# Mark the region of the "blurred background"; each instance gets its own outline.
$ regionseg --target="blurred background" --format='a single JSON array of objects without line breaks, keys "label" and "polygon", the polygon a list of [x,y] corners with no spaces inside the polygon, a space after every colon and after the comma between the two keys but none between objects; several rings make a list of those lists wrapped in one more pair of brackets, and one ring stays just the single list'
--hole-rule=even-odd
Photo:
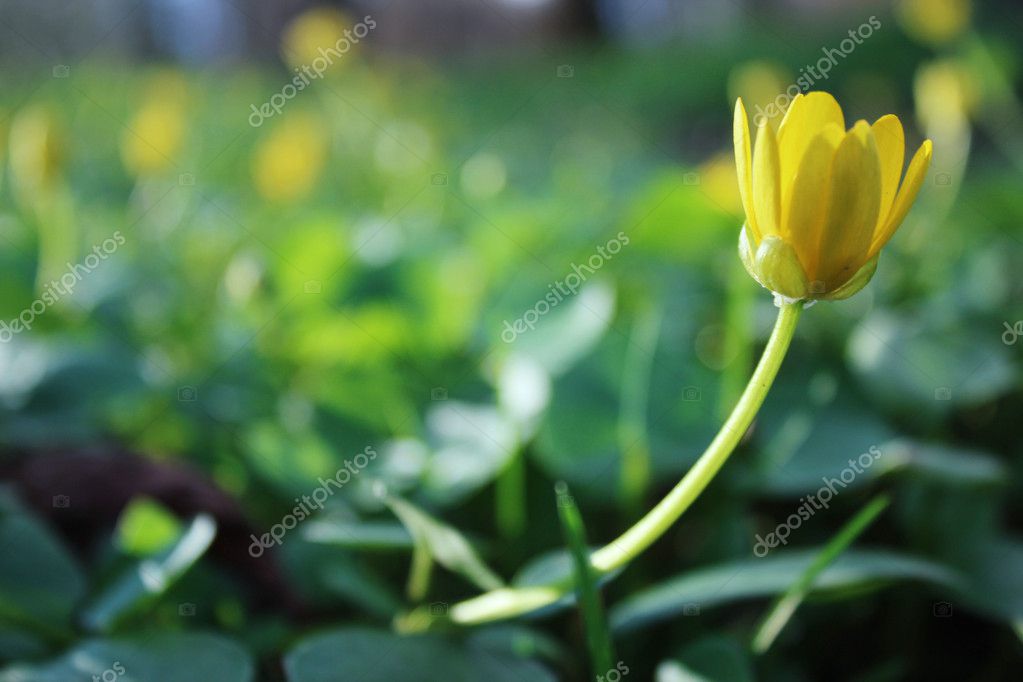
[{"label": "blurred background", "polygon": [[[1023,669],[1023,449],[1019,427],[1023,398],[1023,201],[1022,8],[1016,1],[378,0],[339,3],[256,0],[2,0],[0,25],[0,680],[658,680],[1018,680]],[[737,96],[774,127],[797,91],[831,91],[852,120],[899,114],[910,152],[931,137],[935,155],[916,206],[884,254],[874,281],[851,300],[810,308],[764,409],[732,460],[679,524],[603,590],[616,666],[593,670],[579,611],[567,603],[532,617],[470,629],[443,626],[451,605],[501,583],[534,584],[566,574],[568,561],[553,489],[567,482],[594,546],[613,540],[666,492],[703,451],[744,387],[777,311],[735,257],[741,215],[732,156],[732,106]],[[749,645],[772,600],[795,584],[848,520],[881,492],[892,506],[828,568],[767,651]],[[434,616],[430,635],[410,635],[410,609]],[[786,540],[762,556],[757,542],[786,523]],[[809,498],[830,485],[833,500],[801,516]]]}]

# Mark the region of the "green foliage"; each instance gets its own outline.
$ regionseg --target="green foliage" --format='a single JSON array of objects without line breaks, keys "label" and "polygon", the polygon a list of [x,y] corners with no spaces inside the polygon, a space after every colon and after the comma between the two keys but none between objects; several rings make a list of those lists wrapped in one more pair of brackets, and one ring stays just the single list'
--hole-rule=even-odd
[{"label": "green foliage", "polygon": [[[447,619],[451,606],[486,589],[572,583],[582,554],[606,543],[650,508],[702,453],[747,379],[775,312],[769,296],[745,276],[735,254],[740,217],[728,160],[735,68],[756,57],[793,73],[849,27],[800,25],[799,40],[769,22],[761,32],[740,23],[725,36],[649,48],[558,49],[508,61],[430,67],[398,59],[358,60],[310,87],[259,129],[246,123],[249,108],[280,89],[286,70],[269,68],[175,72],[185,85],[185,139],[166,167],[142,175],[126,168],[117,150],[159,70],[86,61],[67,80],[5,66],[0,129],[38,104],[65,129],[59,191],[32,199],[17,182],[25,172],[0,143],[0,323],[9,324],[40,296],[46,277],[120,231],[125,243],[20,333],[0,336],[0,467],[13,492],[0,495],[0,681],[84,679],[123,664],[120,680],[394,680],[591,680],[576,606],[593,616],[593,604],[572,594],[511,624],[460,630]],[[969,62],[1004,72],[980,79],[998,106],[979,105],[968,167],[941,141],[917,206],[880,259],[876,277],[856,298],[809,308],[766,404],[735,455],[681,521],[634,563],[594,583],[607,605],[616,668],[626,680],[1015,679],[1023,614],[1023,459],[1018,424],[1023,398],[1020,273],[1023,255],[1019,117],[1004,82],[1021,73],[1017,45],[979,10]],[[929,135],[911,103],[916,70],[934,59],[884,16],[884,29],[822,83],[865,119],[894,111],[907,123],[907,140]],[[254,182],[254,160],[273,133],[305,116],[325,163],[300,199],[273,201]],[[795,586],[858,510],[879,493],[893,501],[865,538],[821,570],[769,651],[756,655],[748,645],[766,607]],[[543,314],[541,302],[620,232],[629,243]],[[765,557],[755,545],[837,478],[836,493]],[[574,491],[574,564],[548,491],[556,479]],[[140,454],[151,468],[128,477],[123,449]],[[257,556],[248,549],[273,529],[286,531]],[[108,464],[84,465],[93,450],[113,453]],[[573,79],[553,76],[561,63],[575,65]]]}]

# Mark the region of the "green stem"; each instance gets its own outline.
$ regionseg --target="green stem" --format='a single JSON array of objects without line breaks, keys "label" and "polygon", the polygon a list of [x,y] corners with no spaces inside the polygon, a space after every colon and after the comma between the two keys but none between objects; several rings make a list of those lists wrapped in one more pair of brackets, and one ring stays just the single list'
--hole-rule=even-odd
[{"label": "green stem", "polygon": [[413,548],[407,588],[407,593],[411,601],[418,602],[423,600],[428,592],[432,574],[433,559],[429,549],[425,544],[417,542]]},{"label": "green stem", "polygon": [[523,533],[527,524],[526,509],[527,505],[526,494],[526,468],[525,455],[521,447],[517,447],[506,467],[497,478],[495,486],[496,520],[502,538],[508,541],[517,540]]},{"label": "green stem", "polygon": [[[664,499],[619,538],[592,554],[590,560],[593,570],[602,575],[624,566],[659,539],[699,496],[723,465],[751,424],[776,376],[793,336],[802,308],[802,302],[782,305],[772,333],[760,361],[739,400],[719,432],[697,462]],[[518,588],[502,588],[453,605],[449,613],[452,620],[462,624],[476,624],[517,616],[553,604],[574,588],[571,577],[550,584]]]}]

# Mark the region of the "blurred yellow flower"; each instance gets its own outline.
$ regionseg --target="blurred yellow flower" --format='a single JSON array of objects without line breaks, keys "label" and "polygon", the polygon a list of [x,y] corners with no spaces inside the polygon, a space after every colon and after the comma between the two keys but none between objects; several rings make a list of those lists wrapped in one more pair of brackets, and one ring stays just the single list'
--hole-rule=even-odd
[{"label": "blurred yellow flower", "polygon": [[58,124],[51,111],[42,105],[34,105],[19,112],[12,123],[10,133],[10,152],[12,179],[17,190],[24,200],[41,193],[47,193],[56,185],[65,161],[65,141]]},{"label": "blurred yellow flower", "polygon": [[708,159],[701,165],[698,176],[701,188],[706,196],[719,208],[729,213],[737,213],[742,211],[742,205],[735,181],[734,170],[734,160],[732,154],[722,150]]},{"label": "blurred yellow flower", "polygon": [[898,15],[907,32],[920,41],[936,45],[946,43],[961,35],[969,26],[971,15],[971,0],[900,0],[898,7]]},{"label": "blurred yellow flower", "polygon": [[320,120],[310,115],[295,112],[291,114],[262,141],[257,148],[253,162],[252,171],[257,190],[265,198],[272,201],[292,201],[306,196],[317,182],[326,158],[329,139]]},{"label": "blurred yellow flower", "polygon": [[148,175],[174,165],[174,159],[180,151],[186,132],[186,119],[188,88],[184,77],[174,71],[164,71],[153,76],[147,85],[141,106],[121,136],[121,149],[122,159],[127,169],[137,176]]},{"label": "blurred yellow flower", "polygon": [[741,231],[739,249],[745,267],[760,284],[787,299],[843,299],[859,291],[873,277],[879,251],[891,238],[913,204],[931,157],[931,141],[925,141],[914,155],[900,188],[904,156],[903,125],[895,115],[885,115],[871,125],[862,120],[846,131],[843,112],[833,97],[823,91],[795,97],[777,133],[765,123],[760,124],[753,149],[746,111],[740,98],[736,103],[734,121],[734,146],[740,193],[747,220]]},{"label": "blurred yellow flower", "polygon": [[732,101],[741,98],[754,114],[754,121],[758,124],[761,116],[768,118],[776,132],[781,118],[791,101],[792,96],[787,94],[787,88],[793,81],[792,74],[782,66],[773,62],[754,60],[742,64],[734,68],[728,76],[728,91]]},{"label": "blurred yellow flower", "polygon": [[281,50],[284,61],[294,68],[312,64],[318,58],[322,59],[336,48],[340,39],[343,46],[347,45],[346,52],[359,41],[344,38],[354,24],[347,15],[333,8],[320,7],[309,10],[301,14],[286,27],[282,37]]},{"label": "blurred yellow flower", "polygon": [[916,74],[914,85],[914,91],[917,113],[927,130],[957,129],[965,126],[970,114],[975,110],[980,97],[977,86],[966,66],[954,60],[940,60],[922,66]]},{"label": "blurred yellow flower", "polygon": [[2,181],[4,168],[4,162],[7,149],[7,137],[6,116],[4,112],[0,111],[0,181]]}]

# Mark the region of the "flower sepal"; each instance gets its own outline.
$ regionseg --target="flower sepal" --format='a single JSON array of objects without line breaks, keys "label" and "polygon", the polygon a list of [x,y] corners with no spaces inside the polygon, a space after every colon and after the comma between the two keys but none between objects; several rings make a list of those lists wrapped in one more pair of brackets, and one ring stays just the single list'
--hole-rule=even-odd
[{"label": "flower sepal", "polygon": [[785,301],[793,302],[807,298],[810,293],[810,287],[803,268],[794,249],[780,237],[768,236],[761,241],[758,247],[754,248],[748,226],[744,225],[739,238],[739,255],[748,273],[760,284]]},{"label": "flower sepal", "polygon": [[850,297],[858,292],[862,289],[870,282],[876,271],[879,257],[880,256],[876,255],[860,268],[852,278],[835,290],[819,297],[826,300],[843,300]]}]

